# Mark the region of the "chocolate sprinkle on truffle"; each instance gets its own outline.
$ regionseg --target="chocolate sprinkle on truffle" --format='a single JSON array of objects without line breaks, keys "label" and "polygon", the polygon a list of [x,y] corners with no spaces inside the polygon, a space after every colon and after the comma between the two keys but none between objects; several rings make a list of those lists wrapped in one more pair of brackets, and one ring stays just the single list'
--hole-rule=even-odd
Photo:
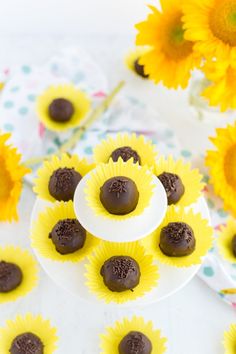
[{"label": "chocolate sprinkle on truffle", "polygon": [[184,185],[183,184],[179,176],[175,174],[165,172],[161,173],[158,177],[166,191],[168,201],[168,205],[175,204],[180,200],[183,195],[185,191]]},{"label": "chocolate sprinkle on truffle", "polygon": [[11,345],[10,352],[12,354],[43,354],[44,352],[44,346],[42,342],[39,337],[32,333],[28,332],[17,336],[13,341]]},{"label": "chocolate sprinkle on truffle", "polygon": [[116,292],[122,292],[128,290],[132,290],[139,284],[140,278],[140,269],[138,264],[133,258],[126,256],[114,256],[107,260],[106,260],[101,269],[100,272],[103,278],[104,283],[111,291]]},{"label": "chocolate sprinkle on truffle", "polygon": [[152,350],[152,344],[148,337],[143,334],[143,333],[136,331],[132,331],[126,335],[122,340],[119,345],[119,354],[151,354]]},{"label": "chocolate sprinkle on truffle", "polygon": [[196,242],[193,230],[190,226],[183,222],[173,222],[162,228],[160,236],[160,248],[163,253],[168,256],[172,257],[178,257],[190,255],[195,250],[195,246]]},{"label": "chocolate sprinkle on truffle", "polygon": [[57,222],[57,223],[53,228],[49,236],[52,240],[55,246],[57,251],[61,254],[68,254],[73,253],[83,247],[86,239],[86,230],[82,226],[77,219],[65,219]]},{"label": "chocolate sprinkle on truffle", "polygon": [[118,148],[112,152],[111,157],[114,162],[117,162],[120,156],[124,162],[126,162],[131,158],[133,158],[133,162],[135,163],[139,162],[137,163],[141,164],[141,160],[140,157],[137,152],[130,147],[128,146],[124,146]]},{"label": "chocolate sprinkle on truffle", "polygon": [[134,65],[134,69],[136,73],[140,76],[144,78],[148,78],[150,76],[147,74],[145,74],[144,67],[144,65],[139,64],[139,62],[140,58],[139,57],[136,61],[135,59]]},{"label": "chocolate sprinkle on truffle", "polygon": [[51,177],[50,178],[48,187],[50,195],[59,201],[66,201],[73,200],[74,195],[76,188],[82,177],[78,172],[73,169],[75,168],[60,168],[53,172],[53,173]]},{"label": "chocolate sprinkle on truffle", "polygon": [[234,235],[232,241],[232,248],[234,256],[236,257],[236,235]]},{"label": "chocolate sprinkle on truffle", "polygon": [[59,99],[54,99],[52,102],[49,106],[49,114],[51,119],[56,122],[63,123],[67,122],[70,120],[74,113],[74,107],[72,103],[68,100],[63,98],[57,98]]},{"label": "chocolate sprinkle on truffle", "polygon": [[104,207],[109,213],[119,215],[124,215],[129,213],[133,211],[136,207],[138,203],[139,195],[136,185],[132,180],[127,177],[117,176],[118,177],[113,177],[107,180],[104,184],[100,189],[100,200]]},{"label": "chocolate sprinkle on truffle", "polygon": [[0,293],[6,293],[11,291],[15,289],[22,283],[23,275],[21,270],[16,264],[3,261],[1,261],[0,264]]}]

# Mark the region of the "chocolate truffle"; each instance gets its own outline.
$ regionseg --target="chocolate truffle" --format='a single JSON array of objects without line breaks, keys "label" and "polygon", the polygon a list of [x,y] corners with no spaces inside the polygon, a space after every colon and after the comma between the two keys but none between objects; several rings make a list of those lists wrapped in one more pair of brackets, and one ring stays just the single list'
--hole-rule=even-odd
[{"label": "chocolate truffle", "polygon": [[114,256],[107,260],[106,260],[101,269],[100,273],[103,277],[104,284],[113,292],[122,292],[128,290],[132,290],[139,284],[140,278],[140,269],[138,264],[133,258],[126,256]]},{"label": "chocolate truffle", "polygon": [[86,239],[86,230],[82,226],[77,219],[65,219],[57,222],[57,223],[53,228],[49,235],[49,239],[50,237],[55,246],[57,251],[61,254],[68,254],[73,253],[83,247]]},{"label": "chocolate truffle", "polygon": [[133,211],[136,207],[138,203],[139,197],[139,193],[137,189],[136,185],[132,180],[127,177],[117,176],[118,177],[113,177],[107,180],[100,189],[100,200],[104,207],[109,213],[119,215],[124,215],[129,213]]},{"label": "chocolate truffle", "polygon": [[160,248],[163,253],[168,256],[172,257],[180,257],[190,255],[195,250],[195,246],[196,242],[193,230],[189,225],[183,222],[173,222],[162,228],[160,236]]},{"label": "chocolate truffle", "polygon": [[11,291],[15,289],[22,283],[23,275],[21,270],[17,265],[13,263],[9,263],[4,261],[0,261],[0,293],[6,293]]},{"label": "chocolate truffle", "polygon": [[236,257],[236,235],[234,235],[232,241],[232,248],[234,256]]},{"label": "chocolate truffle", "polygon": [[129,146],[125,146],[118,148],[112,152],[111,157],[114,162],[117,162],[120,156],[124,162],[126,162],[131,158],[133,158],[134,163],[135,163],[139,162],[137,163],[141,164],[141,160],[140,157],[137,152],[130,147]]},{"label": "chocolate truffle", "polygon": [[148,337],[143,334],[143,333],[136,331],[132,331],[126,335],[122,340],[119,345],[119,354],[151,354],[152,350],[152,344]]},{"label": "chocolate truffle", "polygon": [[168,201],[168,205],[175,204],[180,200],[183,195],[185,191],[184,185],[183,184],[179,176],[175,174],[164,172],[158,176],[158,177],[165,189],[167,196]]},{"label": "chocolate truffle", "polygon": [[42,342],[39,337],[32,333],[28,332],[17,336],[13,341],[11,345],[10,352],[12,354],[43,354],[44,352],[44,346]]},{"label": "chocolate truffle", "polygon": [[139,62],[140,58],[138,58],[134,63],[134,69],[136,73],[140,76],[144,78],[148,78],[150,76],[147,74],[145,74],[144,67],[144,65],[139,64]]},{"label": "chocolate truffle", "polygon": [[74,107],[72,103],[68,100],[63,98],[57,98],[59,99],[54,99],[50,105],[49,106],[49,114],[51,119],[56,122],[62,123],[67,122],[70,120],[74,113]]},{"label": "chocolate truffle", "polygon": [[50,178],[48,187],[50,195],[59,201],[66,201],[73,200],[74,195],[76,188],[82,177],[78,172],[73,169],[75,168],[60,168],[53,172],[53,173],[51,177]]}]

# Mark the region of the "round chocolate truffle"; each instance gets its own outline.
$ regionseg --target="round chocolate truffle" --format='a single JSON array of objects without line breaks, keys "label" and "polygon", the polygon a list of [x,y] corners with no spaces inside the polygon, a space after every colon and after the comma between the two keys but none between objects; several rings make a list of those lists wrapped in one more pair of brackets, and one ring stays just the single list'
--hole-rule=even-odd
[{"label": "round chocolate truffle", "polygon": [[17,265],[13,263],[9,263],[4,261],[0,261],[0,293],[6,293],[11,291],[15,289],[22,283],[23,275],[21,269]]},{"label": "round chocolate truffle", "polygon": [[63,98],[57,98],[59,99],[54,99],[50,105],[49,106],[49,112],[50,118],[54,121],[61,123],[67,122],[70,120],[74,113],[74,107],[72,103],[68,100]]},{"label": "round chocolate truffle", "polygon": [[78,172],[73,169],[75,168],[60,168],[53,172],[53,173],[51,177],[50,178],[48,187],[50,195],[59,201],[66,201],[73,200],[74,195],[76,188],[82,177]]},{"label": "round chocolate truffle", "polygon": [[44,352],[44,346],[42,342],[39,337],[32,333],[28,332],[17,336],[13,341],[11,345],[10,352],[12,354],[43,354]]},{"label": "round chocolate truffle", "polygon": [[133,211],[136,207],[138,203],[139,197],[139,193],[136,184],[130,178],[121,176],[116,176],[118,177],[113,177],[107,180],[100,189],[100,200],[104,207],[109,213],[119,215],[124,215],[129,213]]},{"label": "round chocolate truffle", "polygon": [[119,345],[119,354],[151,354],[152,350],[152,344],[148,337],[143,334],[143,333],[136,331],[132,331],[126,335],[122,340]]},{"label": "round chocolate truffle", "polygon": [[118,148],[112,152],[111,157],[114,162],[117,162],[120,156],[124,162],[126,162],[131,158],[133,158],[134,163],[135,163],[139,162],[137,163],[141,164],[141,160],[140,157],[137,152],[130,147],[129,146],[125,146]]},{"label": "round chocolate truffle", "polygon": [[232,248],[234,256],[236,257],[236,235],[234,235],[232,241]]},{"label": "round chocolate truffle", "polygon": [[150,76],[147,74],[145,74],[144,67],[144,65],[139,64],[139,62],[140,58],[138,58],[134,63],[134,69],[136,73],[140,76],[144,78],[148,78]]},{"label": "round chocolate truffle", "polygon": [[183,184],[179,176],[175,174],[164,172],[158,176],[158,178],[161,182],[166,192],[168,201],[168,205],[175,204],[180,200],[183,195],[185,191],[185,189]]},{"label": "round chocolate truffle", "polygon": [[73,253],[83,247],[86,239],[86,230],[82,226],[77,219],[65,219],[57,222],[57,223],[53,228],[48,237],[51,238],[53,243],[55,246],[57,251],[61,254],[68,254]]},{"label": "round chocolate truffle", "polygon": [[183,222],[173,222],[162,228],[160,236],[160,248],[163,253],[168,256],[172,257],[178,257],[190,255],[195,250],[195,246],[196,242],[193,230],[189,225]]},{"label": "round chocolate truffle", "polygon": [[132,290],[139,284],[140,278],[140,269],[138,263],[132,258],[128,256],[113,256],[104,263],[101,269],[100,273],[103,277],[104,284],[113,292],[122,292],[128,290]]}]

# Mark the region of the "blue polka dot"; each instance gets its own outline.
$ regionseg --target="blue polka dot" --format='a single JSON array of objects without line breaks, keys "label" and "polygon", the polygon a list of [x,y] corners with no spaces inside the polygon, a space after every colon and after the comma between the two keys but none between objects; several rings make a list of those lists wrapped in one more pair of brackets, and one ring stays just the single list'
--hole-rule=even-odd
[{"label": "blue polka dot", "polygon": [[210,277],[214,276],[214,271],[212,267],[208,266],[203,268],[203,272],[205,276]]},{"label": "blue polka dot", "polygon": [[8,123],[6,123],[6,125],[5,123],[3,127],[4,129],[4,130],[8,132],[12,132],[14,130],[14,126],[12,124]]},{"label": "blue polka dot", "polygon": [[73,80],[75,84],[79,83],[80,81],[84,80],[85,76],[83,72],[79,72],[75,74],[74,80]]},{"label": "blue polka dot", "polygon": [[93,153],[93,151],[92,146],[87,146],[84,150],[85,153],[89,155],[92,155]]},{"label": "blue polka dot", "polygon": [[225,218],[223,217],[227,217],[227,213],[222,209],[219,209],[217,212],[219,216]]},{"label": "blue polka dot", "polygon": [[231,278],[236,281],[236,275],[231,274]]},{"label": "blue polka dot", "polygon": [[51,70],[54,72],[57,72],[58,70],[58,64],[57,63],[53,63],[51,66]]},{"label": "blue polka dot", "polygon": [[107,133],[105,132],[98,134],[98,139],[102,139],[106,138]]},{"label": "blue polka dot", "polygon": [[20,115],[26,115],[28,112],[28,108],[26,107],[21,107],[18,112],[19,112]]},{"label": "blue polka dot", "polygon": [[47,154],[51,154],[55,153],[55,149],[51,147],[47,149]]},{"label": "blue polka dot", "polygon": [[31,67],[27,65],[23,65],[25,66],[22,66],[22,72],[25,74],[29,74],[31,71]]},{"label": "blue polka dot", "polygon": [[182,149],[181,154],[183,157],[187,158],[191,157],[192,153],[188,150],[183,150]]},{"label": "blue polka dot", "polygon": [[236,263],[231,265],[233,266],[231,267],[236,268]]},{"label": "blue polka dot", "polygon": [[20,89],[20,87],[19,86],[15,86],[11,88],[10,91],[10,92],[15,93],[19,91]]},{"label": "blue polka dot", "polygon": [[220,292],[217,294],[222,298],[226,297],[224,296],[226,295]]},{"label": "blue polka dot", "polygon": [[14,106],[14,102],[12,101],[8,101],[4,102],[4,108],[9,109],[13,107]]},{"label": "blue polka dot", "polygon": [[171,149],[176,147],[175,146],[175,145],[171,143],[169,143],[168,142],[167,147]]},{"label": "blue polka dot", "polygon": [[34,102],[36,97],[36,96],[32,94],[31,94],[27,96],[27,98],[30,102]]},{"label": "blue polka dot", "polygon": [[165,132],[165,134],[166,138],[170,138],[174,136],[174,134],[172,130],[168,130],[168,128]]}]

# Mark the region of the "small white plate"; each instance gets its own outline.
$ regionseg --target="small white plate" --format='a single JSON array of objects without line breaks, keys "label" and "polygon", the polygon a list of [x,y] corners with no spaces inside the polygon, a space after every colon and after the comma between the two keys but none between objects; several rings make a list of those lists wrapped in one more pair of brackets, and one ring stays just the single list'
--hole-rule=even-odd
[{"label": "small white plate", "polygon": [[[85,276],[84,278],[85,269],[84,265],[86,261],[81,262],[77,264],[56,262],[42,257],[36,250],[34,250],[39,262],[45,271],[52,280],[70,293],[77,297],[94,303],[100,306],[105,305],[105,303],[97,298],[94,294],[90,293],[85,284]],[[158,263],[160,277],[157,287],[143,297],[131,302],[119,305],[113,304],[107,306],[131,307],[144,306],[161,300],[173,294],[184,287],[194,276],[198,271],[201,265],[184,268],[178,268],[172,267]],[[192,205],[195,212],[201,212],[202,216],[210,221],[209,211],[206,203],[203,197],[201,197],[196,204]],[[51,204],[38,198],[32,212],[31,223],[37,219],[39,213],[43,211],[45,207]]]},{"label": "small white plate", "polygon": [[111,219],[96,215],[91,207],[87,204],[85,192],[86,181],[90,178],[91,173],[90,171],[79,183],[74,196],[74,208],[77,218],[85,229],[95,236],[104,240],[114,242],[132,242],[141,239],[155,230],[161,223],[166,213],[167,207],[167,199],[165,189],[157,177],[153,175],[153,184],[155,185],[154,192],[149,205],[140,216],[135,216],[122,221],[112,220]]}]

